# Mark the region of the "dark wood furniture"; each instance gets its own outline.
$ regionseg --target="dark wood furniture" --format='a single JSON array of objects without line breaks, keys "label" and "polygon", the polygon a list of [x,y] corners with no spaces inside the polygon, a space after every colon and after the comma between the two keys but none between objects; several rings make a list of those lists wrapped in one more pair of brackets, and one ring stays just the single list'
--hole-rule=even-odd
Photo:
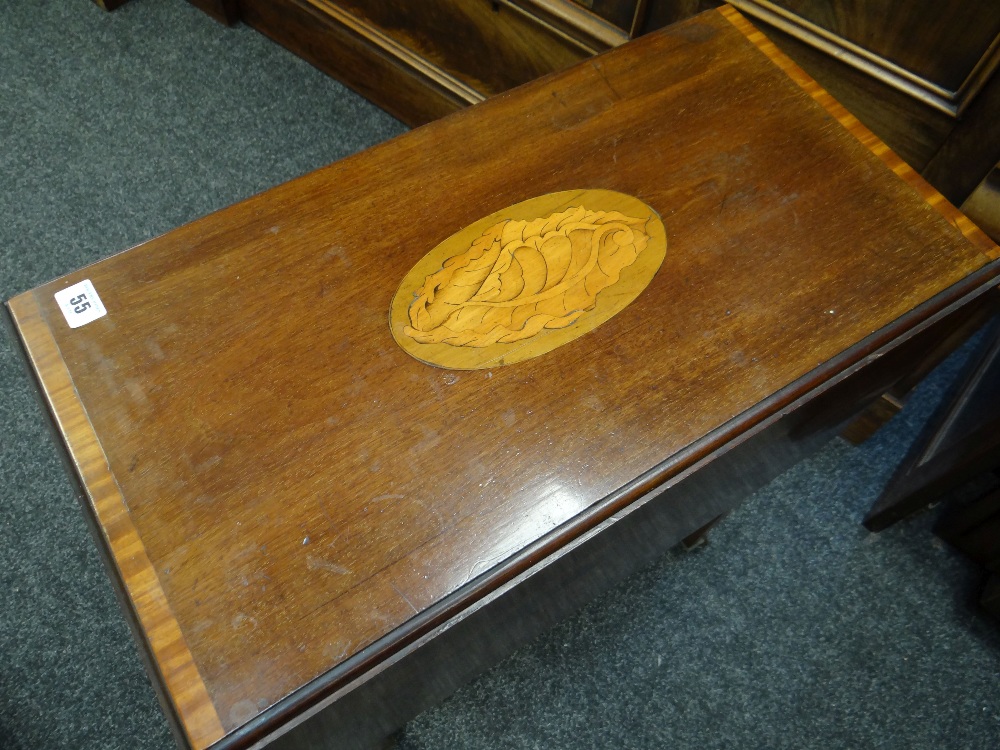
[{"label": "dark wood furniture", "polygon": [[986,580],[983,585],[979,600],[980,606],[1000,621],[1000,490],[994,490],[959,508],[953,509],[942,518],[935,528],[936,534],[970,557],[987,570]]},{"label": "dark wood furniture", "polygon": [[[242,0],[188,0],[223,24],[245,21],[411,125],[422,124],[719,4],[718,0]],[[756,19],[763,31],[878,136],[958,206],[987,181],[988,172],[1000,159],[1000,142],[994,126],[1000,114],[1000,5],[990,0],[940,2],[889,0],[861,4],[847,0],[733,0],[733,4]],[[973,205],[977,217],[1000,216],[1000,195],[994,190],[981,189]],[[879,408],[891,416],[902,403],[892,395]],[[95,0],[102,7],[112,10],[125,0]]]},{"label": "dark wood furniture", "polygon": [[997,163],[967,199],[962,203],[962,210],[985,232],[996,241],[1000,239],[1000,163]]},{"label": "dark wood furniture", "polygon": [[[1000,314],[995,314],[993,320],[982,332],[979,346],[954,386],[950,397],[943,402],[864,519],[865,526],[873,531],[881,531],[896,522],[948,499],[968,482],[1000,470]],[[1000,620],[1000,490],[990,489],[978,497],[947,509],[935,528],[936,534],[986,568],[988,573],[980,599],[981,606]],[[990,294],[994,299],[1000,295],[995,291]]]},{"label": "dark wood furniture", "polygon": [[[406,122],[420,124],[503,91],[718,4],[710,0],[330,0],[238,0],[243,20],[339,79]],[[992,0],[961,2],[882,0],[871,3],[807,0],[734,0],[733,4],[762,23],[762,29],[865,124],[954,203],[960,204],[1000,159],[1000,140],[993,125],[1000,117],[1000,79],[994,74],[1000,62],[1000,5]]]},{"label": "dark wood furniture", "polygon": [[[245,21],[411,125],[429,121],[714,6],[719,0],[242,0],[188,0],[223,23]],[[765,33],[867,126],[956,205],[966,200],[1000,159],[1000,141],[995,127],[1000,107],[1000,4],[987,0],[937,2],[933,0],[879,0],[867,4],[844,0],[732,0],[734,5],[755,19]],[[988,190],[977,197],[981,212],[1000,216],[1000,197]],[[94,0],[109,11],[125,0]]]},{"label": "dark wood furniture", "polygon": [[422,124],[546,74],[552,73],[648,32],[718,5],[718,0],[238,0],[242,20],[340,80],[408,124]]},{"label": "dark wood furniture", "polygon": [[963,1],[915,0],[879,0],[863,3],[841,0],[734,0],[733,4],[757,20],[776,43],[955,204],[961,204],[1000,157],[1000,139],[994,126],[1000,113],[1000,79],[994,75],[1000,62],[1000,4],[989,0]]},{"label": "dark wood furniture", "polygon": [[[405,121],[417,125],[469,105],[718,4],[716,0],[342,0],[240,0],[234,14]],[[1000,216],[1000,196],[987,176],[1000,159],[1000,136],[995,126],[1000,115],[1000,4],[990,0],[959,2],[882,0],[872,3],[806,0],[734,0],[734,5],[755,18],[764,32],[890,147],[957,206],[969,198],[971,214],[977,222]],[[881,398],[847,436],[860,441],[902,408],[916,375]],[[955,341],[929,356],[914,372],[927,373]]]},{"label": "dark wood furniture", "polygon": [[897,521],[938,502],[951,491],[978,475],[1000,467],[1000,316],[985,331],[978,355],[972,358],[954,392],[931,421],[864,520],[865,526],[873,531],[880,531]]},{"label": "dark wood furniture", "polygon": [[431,0],[412,2],[390,0],[240,0],[242,20],[298,54],[410,125],[424,123],[579,61],[628,40],[627,32],[569,0],[474,0]]},{"label": "dark wood furniture", "polygon": [[[879,532],[897,521],[949,498],[967,482],[1000,470],[1000,319],[999,315],[983,332],[978,352],[971,357],[952,393],[929,423],[865,519],[865,526]],[[980,599],[983,608],[1000,619],[1000,490],[993,489],[983,492],[980,481],[980,496],[946,509],[934,532],[990,571]]]},{"label": "dark wood furniture", "polygon": [[[946,338],[1000,277],[1000,249],[732,9],[702,15],[380,145],[12,299],[6,307],[81,492],[81,499],[182,748],[354,747],[375,742],[530,637],[722,514],[830,435],[842,419],[905,376],[926,350]],[[486,217],[491,226],[517,203],[563,190],[625,193],[661,217],[667,235],[663,263],[635,299],[585,335],[574,332],[560,347],[513,365],[466,371],[433,368],[397,345],[389,326],[389,306],[408,271],[440,243]],[[518,237],[536,237],[551,216],[517,216],[509,220],[539,220]],[[623,227],[607,235],[622,247],[635,242]]]},{"label": "dark wood furniture", "polygon": [[240,10],[239,6],[240,0],[189,0],[187,1],[199,8],[219,22],[227,25],[235,23],[240,18]]}]

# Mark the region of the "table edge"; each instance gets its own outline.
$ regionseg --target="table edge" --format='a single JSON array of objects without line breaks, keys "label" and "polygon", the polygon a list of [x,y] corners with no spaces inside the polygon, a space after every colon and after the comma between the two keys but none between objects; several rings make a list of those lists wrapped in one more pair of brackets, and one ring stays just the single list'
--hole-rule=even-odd
[{"label": "table edge", "polygon": [[36,391],[54,429],[70,475],[76,485],[82,509],[110,573],[119,599],[140,649],[164,690],[156,690],[177,738],[195,750],[204,750],[226,734],[153,566],[148,557],[88,415],[77,393],[70,373],[42,312],[34,290],[11,299],[6,306],[14,337],[35,383]]},{"label": "table edge", "polygon": [[1000,259],[1000,249],[995,242],[862,123],[759,30],[737,9],[727,3],[716,10],[738,30],[761,52],[805,92],[817,102],[851,134],[911,187],[950,224],[955,227],[979,250],[990,260]]},{"label": "table edge", "polygon": [[989,263],[840,354],[796,380],[630,482],[512,556],[408,620],[403,625],[269,707],[227,736],[211,750],[257,750],[282,734],[286,724],[326,703],[335,693],[342,693],[399,655],[452,626],[505,591],[511,582],[549,565],[599,527],[616,522],[650,498],[721,456],[774,421],[824,392],[961,307],[998,287],[1000,259]]}]

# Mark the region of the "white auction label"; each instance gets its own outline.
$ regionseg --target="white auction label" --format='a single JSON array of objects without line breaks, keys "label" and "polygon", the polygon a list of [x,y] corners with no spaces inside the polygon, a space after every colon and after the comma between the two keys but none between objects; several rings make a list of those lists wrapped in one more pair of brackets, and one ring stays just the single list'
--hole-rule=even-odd
[{"label": "white auction label", "polygon": [[92,282],[88,278],[54,294],[55,299],[71,328],[77,328],[105,316],[107,312]]}]

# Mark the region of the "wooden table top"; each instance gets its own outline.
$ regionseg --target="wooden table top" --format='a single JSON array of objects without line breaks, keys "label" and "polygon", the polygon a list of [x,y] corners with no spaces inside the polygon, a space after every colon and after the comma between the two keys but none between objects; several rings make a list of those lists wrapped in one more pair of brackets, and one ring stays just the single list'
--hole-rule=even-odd
[{"label": "wooden table top", "polygon": [[[300,686],[321,685],[328,692],[514,575],[763,419],[997,273],[998,249],[730,8],[701,16],[392,140],[14,298],[8,305],[148,648],[178,723],[192,748],[239,745],[232,733],[273,715]],[[552,192],[605,190],[632,196],[661,218],[667,240],[662,262],[632,302],[584,334],[518,363],[460,371],[426,364],[397,344],[389,325],[390,304],[408,271],[450,236],[508,207]],[[54,294],[87,278],[107,310],[106,315],[71,329]]]}]

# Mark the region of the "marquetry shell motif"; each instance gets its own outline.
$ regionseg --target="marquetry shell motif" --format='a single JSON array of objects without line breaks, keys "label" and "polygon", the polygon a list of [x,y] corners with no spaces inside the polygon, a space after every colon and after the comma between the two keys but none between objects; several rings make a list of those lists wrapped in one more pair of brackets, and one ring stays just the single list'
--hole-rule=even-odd
[{"label": "marquetry shell motif", "polygon": [[483,369],[509,364],[546,353],[594,329],[631,303],[652,279],[663,260],[666,244],[663,226],[655,211],[636,198],[603,189],[547,194],[494,213],[451,236],[422,258],[403,280],[390,308],[390,324],[394,338],[407,352],[423,362],[451,369]]}]

